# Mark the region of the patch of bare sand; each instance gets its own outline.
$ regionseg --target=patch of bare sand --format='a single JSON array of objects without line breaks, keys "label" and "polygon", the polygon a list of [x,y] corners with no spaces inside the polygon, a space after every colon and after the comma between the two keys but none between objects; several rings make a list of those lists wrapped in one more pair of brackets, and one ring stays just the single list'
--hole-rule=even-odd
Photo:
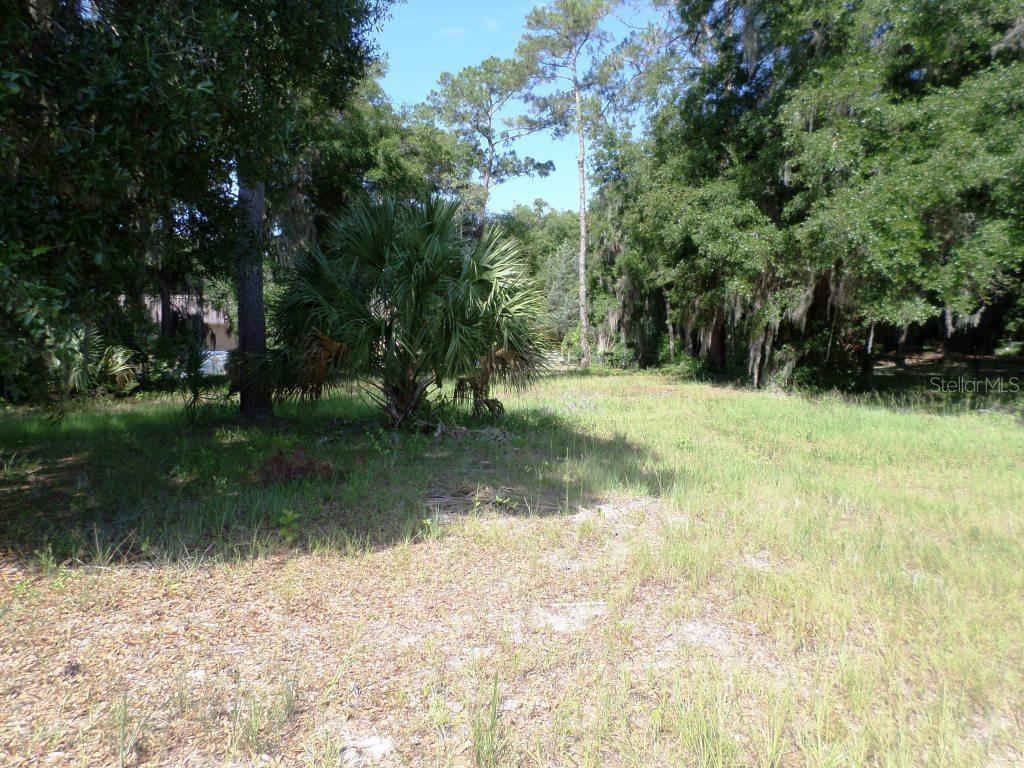
[{"label": "patch of bare sand", "polygon": [[[109,764],[119,759],[119,720],[144,723],[132,753],[137,764],[220,765],[239,759],[237,703],[257,704],[269,712],[290,685],[295,695],[285,723],[257,723],[261,741],[280,764],[298,764],[316,729],[325,721],[359,722],[351,737],[383,739],[394,747],[373,758],[383,764],[412,760],[411,744],[432,738],[422,719],[403,704],[436,681],[448,662],[486,664],[509,642],[508,616],[531,616],[531,631],[556,636],[596,612],[570,607],[591,598],[584,579],[553,579],[548,569],[536,569],[522,552],[479,545],[453,537],[355,558],[310,555],[191,569],[123,567],[100,571],[76,570],[61,582],[38,577],[18,565],[4,568],[3,602],[32,599],[4,628],[0,656],[4,716],[0,717],[0,762],[11,766],[46,764]],[[361,742],[343,750],[353,760],[374,751]],[[455,687],[453,700],[466,692]]]},{"label": "patch of bare sand", "polygon": [[652,670],[668,673],[690,669],[697,660],[709,660],[723,672],[744,670],[766,678],[774,678],[780,681],[801,675],[792,658],[782,658],[776,653],[771,640],[753,625],[737,618],[730,608],[727,600],[712,587],[694,591],[686,589],[685,584],[650,583],[638,589],[623,617],[631,627],[627,666],[637,671]]}]

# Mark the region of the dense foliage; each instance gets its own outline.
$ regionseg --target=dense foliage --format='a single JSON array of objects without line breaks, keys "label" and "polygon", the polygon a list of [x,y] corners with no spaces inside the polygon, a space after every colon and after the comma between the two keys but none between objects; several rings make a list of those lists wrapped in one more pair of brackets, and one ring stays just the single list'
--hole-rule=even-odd
[{"label": "dense foliage", "polygon": [[880,2],[680,2],[675,39],[686,42],[662,54],[676,62],[657,71],[672,74],[652,89],[661,99],[652,113],[647,134],[637,140],[610,129],[603,134],[597,203],[609,214],[601,260],[591,277],[611,299],[603,315],[596,306],[594,320],[607,336],[621,331],[641,362],[653,362],[665,335],[718,369],[744,369],[754,384],[803,380],[852,384],[882,350],[902,355],[911,345],[929,343],[991,353],[1000,341],[1021,340],[1019,315],[1024,246],[1021,203],[1024,198],[1024,68],[1019,5],[1007,2],[938,2],[897,6]]},{"label": "dense foliage", "polygon": [[[948,0],[899,6],[877,1],[650,0],[633,25],[620,19],[637,5],[593,0],[553,0],[529,12],[517,54],[444,74],[424,104],[396,108],[381,90],[371,36],[387,5],[376,0],[71,2],[21,0],[0,12],[0,394],[10,400],[59,398],[106,387],[68,387],[67,370],[89,371],[93,335],[130,361],[144,387],[152,370],[174,370],[176,350],[193,348],[195,326],[174,320],[169,297],[182,293],[213,301],[231,315],[246,362],[233,367],[242,396],[267,415],[270,401],[243,378],[266,351],[263,297],[320,246],[333,218],[381,197],[403,204],[433,195],[463,203],[462,232],[478,241],[487,221],[500,223],[514,238],[541,290],[545,332],[585,362],[593,341],[597,356],[620,365],[651,365],[693,357],[706,369],[754,383],[861,385],[881,354],[897,361],[922,348],[981,354],[1019,350],[1024,342],[1024,15],[1011,0]],[[516,141],[539,129],[576,142],[580,193],[579,211],[554,211],[541,201],[504,212],[485,211],[492,186],[521,174],[549,172],[551,163],[517,155]],[[159,328],[149,318],[154,296],[163,306]],[[288,326],[279,314],[270,337]]]},{"label": "dense foliage", "polygon": [[378,8],[362,0],[310,2],[300,7],[278,0],[247,3],[171,0],[134,3],[16,2],[0,15],[0,295],[0,388],[7,398],[38,398],[61,393],[56,370],[86,326],[97,326],[106,337],[141,347],[151,333],[143,297],[195,290],[205,277],[229,278],[239,253],[254,244],[257,263],[265,257],[263,238],[238,237],[253,220],[236,202],[235,190],[243,175],[266,185],[271,218],[285,217],[295,189],[306,184],[306,169],[363,72],[370,53],[367,35]]},{"label": "dense foliage", "polygon": [[350,378],[364,379],[378,391],[376,398],[395,426],[409,423],[445,382],[474,375],[482,366],[515,384],[528,380],[543,364],[544,344],[540,328],[541,300],[516,241],[499,228],[487,227],[479,238],[466,235],[459,203],[432,197],[423,202],[403,203],[386,194],[381,199],[357,202],[334,220],[320,248],[298,259],[287,274],[275,310],[283,365],[269,364],[266,373],[277,388],[317,396],[325,386]]}]

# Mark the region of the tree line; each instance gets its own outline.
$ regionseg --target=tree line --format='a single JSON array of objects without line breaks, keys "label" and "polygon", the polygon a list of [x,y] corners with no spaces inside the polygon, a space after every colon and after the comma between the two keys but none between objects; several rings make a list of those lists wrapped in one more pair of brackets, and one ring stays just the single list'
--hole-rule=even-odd
[{"label": "tree line", "polygon": [[[630,4],[601,0],[553,0],[529,12],[516,54],[445,74],[422,105],[393,106],[378,84],[384,63],[372,40],[388,8],[370,0],[224,2],[165,0],[144,3],[19,0],[0,17],[0,385],[7,400],[59,397],[61,376],[97,332],[147,360],[172,354],[173,327],[150,328],[142,299],[188,289],[224,304],[234,320],[239,346],[235,378],[245,416],[259,420],[270,414],[272,390],[244,375],[267,350],[267,300],[319,243],[331,219],[371,196],[413,201],[429,193],[462,201],[462,230],[480,236],[489,222],[512,232],[543,287],[547,333],[586,364],[593,355],[621,364],[647,365],[693,358],[709,370],[765,383],[854,386],[882,353],[900,357],[926,345],[984,353],[1017,349],[1024,338],[1022,186],[1024,110],[1024,15],[1008,0],[953,1],[897,6],[881,2],[715,0]],[[577,148],[578,211],[554,211],[542,201],[501,213],[488,208],[492,187],[518,175],[550,173],[550,161],[518,155],[516,141],[539,130],[570,138]]]},{"label": "tree line", "polygon": [[[602,360],[624,365],[650,365],[692,359],[706,370],[763,385],[862,386],[883,354],[902,366],[909,353],[927,348],[949,353],[1019,354],[1024,340],[1024,193],[1024,60],[1024,16],[1011,1],[940,2],[897,6],[883,2],[712,0],[635,4],[597,0],[556,0],[531,11],[515,59],[525,111],[518,123],[576,139],[579,182],[578,234],[548,244],[534,265],[548,287],[549,323],[586,364],[592,342]],[[521,206],[503,217],[533,245],[557,229],[560,216]],[[577,250],[579,327],[565,325],[566,257],[572,239]]]},{"label": "tree line", "polygon": [[1018,352],[1024,336],[1024,220],[1021,216],[1024,199],[1024,16],[1016,3],[996,1],[919,3],[726,0],[673,5],[662,38],[673,42],[654,57],[641,94],[649,108],[640,135],[621,117],[597,126],[592,283],[607,299],[606,310],[592,309],[591,321],[606,348],[623,343],[642,364],[694,354],[709,368],[745,378],[756,387],[770,383],[858,386],[883,353],[901,364],[908,352],[928,346],[949,352]]}]

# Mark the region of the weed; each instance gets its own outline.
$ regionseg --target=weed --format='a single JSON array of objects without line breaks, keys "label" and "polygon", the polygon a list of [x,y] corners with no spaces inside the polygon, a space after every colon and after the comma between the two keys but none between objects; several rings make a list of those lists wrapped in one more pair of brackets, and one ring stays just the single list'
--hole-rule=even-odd
[{"label": "weed", "polygon": [[759,768],[783,768],[787,742],[785,734],[785,725],[790,715],[792,702],[787,693],[775,696],[768,713],[768,721],[762,733],[762,744],[759,751],[758,762]]},{"label": "weed", "polygon": [[293,715],[296,701],[296,689],[295,682],[291,680],[283,680],[277,690],[269,699],[251,695],[240,697],[232,707],[231,716],[230,745],[233,750],[249,754],[267,753],[271,751],[280,735],[280,731]]},{"label": "weed", "polygon": [[395,455],[397,447],[398,435],[396,432],[386,430],[381,426],[369,427],[365,432],[366,439],[372,451],[383,458],[389,459],[393,459]]},{"label": "weed", "polygon": [[424,539],[433,539],[437,538],[442,534],[441,513],[439,509],[435,507],[430,510],[430,515],[420,521],[420,536]]},{"label": "weed", "polygon": [[55,554],[51,543],[47,543],[45,547],[34,552],[35,560],[44,575],[51,576],[59,570],[61,563]]},{"label": "weed", "polygon": [[127,695],[123,695],[113,706],[111,713],[113,734],[115,742],[115,752],[120,768],[124,768],[127,764],[135,762],[136,753],[141,747],[141,738],[149,719],[149,715],[137,716],[130,707]]},{"label": "weed", "polygon": [[291,545],[295,543],[299,536],[300,529],[301,515],[293,510],[288,508],[284,508],[277,517],[276,521],[278,535],[284,543]]},{"label": "weed", "polygon": [[21,456],[16,452],[9,452],[0,449],[0,484],[14,484],[21,483],[28,479],[33,471],[38,468],[38,464]]},{"label": "weed", "polygon": [[499,717],[500,702],[498,678],[495,673],[490,689],[490,693],[486,704],[475,711],[471,724],[471,739],[473,747],[474,765],[478,768],[497,768],[501,765],[506,745]]},{"label": "weed", "polygon": [[736,740],[730,729],[735,725],[730,706],[728,688],[711,672],[695,690],[695,699],[687,705],[683,704],[683,696],[681,692],[676,693],[682,707],[679,724],[683,743],[695,764],[701,768],[727,768],[736,764],[738,753]]}]

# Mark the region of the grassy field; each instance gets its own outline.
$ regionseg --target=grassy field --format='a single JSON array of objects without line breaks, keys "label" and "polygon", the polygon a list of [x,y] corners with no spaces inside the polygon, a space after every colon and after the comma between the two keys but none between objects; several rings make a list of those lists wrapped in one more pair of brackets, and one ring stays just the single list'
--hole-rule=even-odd
[{"label": "grassy field", "polygon": [[1024,435],[1020,419],[993,413],[933,414],[677,382],[663,375],[552,376],[525,394],[507,396],[508,417],[498,425],[456,424],[442,434],[388,434],[355,396],[338,395],[316,410],[288,408],[280,425],[265,431],[240,427],[215,409],[197,426],[186,426],[177,401],[156,399],[105,404],[52,423],[40,415],[8,414],[0,423],[0,649],[0,762],[5,765],[558,766],[1015,766],[1024,763]]}]

